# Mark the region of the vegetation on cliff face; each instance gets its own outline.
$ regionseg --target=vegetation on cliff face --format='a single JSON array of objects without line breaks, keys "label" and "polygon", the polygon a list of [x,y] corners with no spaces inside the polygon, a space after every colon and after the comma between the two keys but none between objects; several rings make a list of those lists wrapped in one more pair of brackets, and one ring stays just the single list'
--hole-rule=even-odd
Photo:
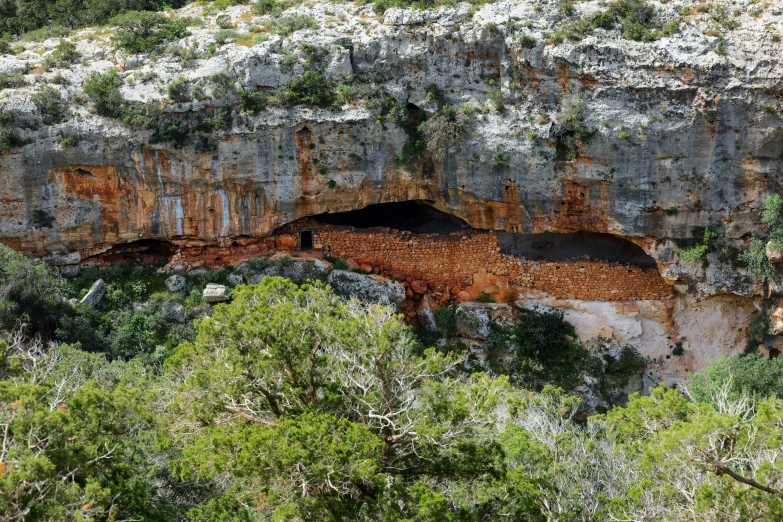
[{"label": "vegetation on cliff face", "polygon": [[[466,371],[462,350],[423,345],[389,308],[340,298],[320,282],[298,285],[282,278],[266,277],[256,286],[236,286],[231,303],[217,305],[178,346],[151,358],[143,347],[158,340],[139,337],[127,346],[141,349],[117,353],[105,337],[93,338],[89,353],[83,344],[47,344],[52,335],[73,342],[77,334],[60,332],[67,318],[87,315],[120,328],[139,322],[135,315],[116,315],[122,310],[148,316],[158,313],[148,303],[167,293],[162,274],[125,264],[102,274],[110,283],[103,303],[74,308],[61,297],[81,293],[98,273],[89,270],[76,279],[65,279],[9,250],[2,249],[0,292],[4,321],[0,351],[0,498],[4,520],[346,520],[476,521],[481,520],[778,520],[783,513],[783,471],[776,459],[783,439],[783,405],[779,363],[755,357],[727,358],[693,379],[690,395],[660,386],[645,397],[633,395],[627,405],[584,420],[576,395],[547,385],[535,393],[520,386],[522,374],[533,369],[532,379],[556,377],[578,348],[561,314],[530,311],[509,335],[527,362],[509,375]],[[439,312],[438,324],[453,334],[453,314]],[[594,362],[586,352],[580,364],[590,367]],[[224,282],[226,274],[200,276]]]}]

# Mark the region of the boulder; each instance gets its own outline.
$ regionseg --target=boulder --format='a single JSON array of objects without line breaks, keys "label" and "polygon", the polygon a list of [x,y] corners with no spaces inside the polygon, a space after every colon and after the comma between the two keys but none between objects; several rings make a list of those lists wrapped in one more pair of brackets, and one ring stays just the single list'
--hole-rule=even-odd
[{"label": "boulder", "polygon": [[174,302],[163,302],[164,319],[165,321],[175,323],[180,323],[184,322],[186,318],[186,314],[184,306],[182,304]]},{"label": "boulder", "polygon": [[367,275],[340,270],[336,270],[331,272],[327,280],[337,294],[347,298],[355,298],[365,302],[398,307],[405,297],[405,290],[399,282],[383,278],[379,276]]},{"label": "boulder", "polygon": [[413,291],[419,294],[424,294],[428,291],[428,286],[426,282],[419,280],[415,280],[411,282],[411,287]]},{"label": "boulder", "polygon": [[228,282],[232,285],[236,286],[239,285],[244,284],[245,280],[243,275],[239,273],[232,273],[232,274],[228,276]]},{"label": "boulder", "polygon": [[174,293],[178,293],[184,291],[187,283],[186,279],[180,275],[172,275],[165,280],[165,284],[168,290]]},{"label": "boulder", "polygon": [[266,277],[268,277],[266,275],[262,273],[263,274],[253,274],[253,275],[249,277],[248,282],[249,280],[249,284],[254,285],[258,284]]},{"label": "boulder", "polygon": [[208,283],[206,287],[203,292],[203,299],[209,303],[230,301],[230,297],[226,286],[212,283]]},{"label": "boulder", "polygon": [[456,313],[456,324],[458,336],[470,339],[484,339],[490,335],[490,319],[487,310],[481,307],[471,307],[462,305],[457,308]]},{"label": "boulder", "polygon": [[769,333],[773,335],[783,335],[783,303],[780,301],[778,301],[776,308],[771,311],[770,318],[770,324]]},{"label": "boulder", "polygon": [[771,241],[766,244],[766,251],[765,249],[766,256],[769,261],[774,264],[783,263],[783,249],[780,248]]},{"label": "boulder", "polygon": [[437,330],[437,326],[434,315],[434,310],[436,306],[433,300],[429,295],[425,295],[421,300],[416,310],[417,318],[422,328],[431,331]]},{"label": "boulder", "polygon": [[97,279],[93,284],[87,294],[80,300],[79,304],[89,304],[95,306],[100,303],[106,293],[107,287],[106,283],[101,279]]},{"label": "boulder", "polygon": [[324,262],[318,259],[298,259],[283,263],[279,262],[264,269],[259,280],[266,276],[275,276],[284,277],[294,282],[299,284],[324,277],[329,273],[330,267]]}]

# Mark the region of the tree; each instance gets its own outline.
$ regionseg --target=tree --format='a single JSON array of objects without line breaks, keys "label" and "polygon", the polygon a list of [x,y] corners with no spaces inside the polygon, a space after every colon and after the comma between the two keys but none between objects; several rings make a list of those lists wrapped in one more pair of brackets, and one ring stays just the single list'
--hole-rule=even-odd
[{"label": "tree", "polygon": [[[0,341],[0,368],[5,368],[0,383],[0,503],[3,507],[3,520],[28,522],[54,520],[73,521],[81,520],[170,519],[165,510],[154,507],[150,495],[151,485],[145,482],[138,456],[139,439],[152,429],[151,416],[144,412],[140,390],[107,379],[106,363],[97,356],[85,358],[85,353],[65,347],[44,355],[39,346],[31,350],[18,341],[12,346]],[[102,382],[89,377],[102,377]]]},{"label": "tree", "polygon": [[56,319],[62,312],[63,306],[62,297],[63,283],[61,279],[48,270],[47,266],[42,263],[37,263],[5,246],[0,244],[0,327],[11,329],[23,326],[26,333],[31,334],[40,333],[46,336],[53,331]]},{"label": "tree", "polygon": [[419,508],[417,502],[445,495],[443,483],[449,483],[469,497],[467,483],[491,482],[502,475],[502,451],[493,436],[509,381],[478,375],[467,381],[450,376],[458,360],[428,350],[421,358],[412,354],[413,341],[410,331],[386,308],[342,300],[320,284],[298,286],[282,278],[265,278],[258,286],[235,288],[232,304],[216,306],[214,316],[199,323],[196,342],[183,344],[165,365],[182,390],[167,413],[172,431],[184,444],[184,457],[176,468],[182,478],[222,480],[228,495],[211,507],[241,506],[246,516],[296,517],[308,520],[338,520],[350,514],[366,519],[402,519]]},{"label": "tree", "polygon": [[111,19],[109,23],[117,27],[112,39],[117,46],[134,53],[150,52],[166,42],[182,39],[189,34],[184,23],[177,20],[172,20],[157,13],[146,11],[130,11]]}]

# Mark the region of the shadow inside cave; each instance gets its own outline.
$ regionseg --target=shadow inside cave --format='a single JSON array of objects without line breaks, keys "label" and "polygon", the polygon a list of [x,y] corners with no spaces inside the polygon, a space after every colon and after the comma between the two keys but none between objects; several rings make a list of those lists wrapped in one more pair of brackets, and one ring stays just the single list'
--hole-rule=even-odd
[{"label": "shadow inside cave", "polygon": [[519,255],[532,260],[562,260],[583,257],[587,256],[592,259],[642,266],[655,266],[655,260],[650,256],[639,246],[625,239],[611,234],[580,231],[572,233],[548,233],[526,234],[496,232],[501,252],[509,254]]},{"label": "shadow inside cave", "polygon": [[374,204],[358,210],[336,213],[328,213],[312,216],[312,219],[319,223],[348,226],[359,228],[385,227],[393,229],[415,233],[428,233],[447,234],[470,228],[469,224],[458,218],[440,211],[422,201],[407,201],[402,202]]}]

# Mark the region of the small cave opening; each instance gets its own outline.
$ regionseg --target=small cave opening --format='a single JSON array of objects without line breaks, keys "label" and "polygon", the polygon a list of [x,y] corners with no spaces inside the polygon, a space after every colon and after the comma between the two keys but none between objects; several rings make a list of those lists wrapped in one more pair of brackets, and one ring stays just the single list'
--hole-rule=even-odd
[{"label": "small cave opening", "polygon": [[611,234],[581,231],[572,233],[547,233],[529,234],[496,232],[501,252],[509,254],[520,255],[532,260],[560,260],[584,257],[599,260],[641,266],[656,266],[655,260],[640,247],[630,241]]},{"label": "small cave opening", "polygon": [[316,222],[334,225],[351,226],[357,228],[387,227],[393,229],[415,233],[428,233],[447,234],[470,228],[467,223],[456,217],[438,210],[421,200],[412,201],[374,204],[358,210],[336,213],[328,213],[316,215],[312,217]]},{"label": "small cave opening", "polygon": [[167,262],[173,256],[177,249],[176,247],[167,241],[147,239],[113,246],[108,250],[85,259],[84,262],[88,264],[107,265],[123,262],[137,261],[146,264],[155,264]]}]

